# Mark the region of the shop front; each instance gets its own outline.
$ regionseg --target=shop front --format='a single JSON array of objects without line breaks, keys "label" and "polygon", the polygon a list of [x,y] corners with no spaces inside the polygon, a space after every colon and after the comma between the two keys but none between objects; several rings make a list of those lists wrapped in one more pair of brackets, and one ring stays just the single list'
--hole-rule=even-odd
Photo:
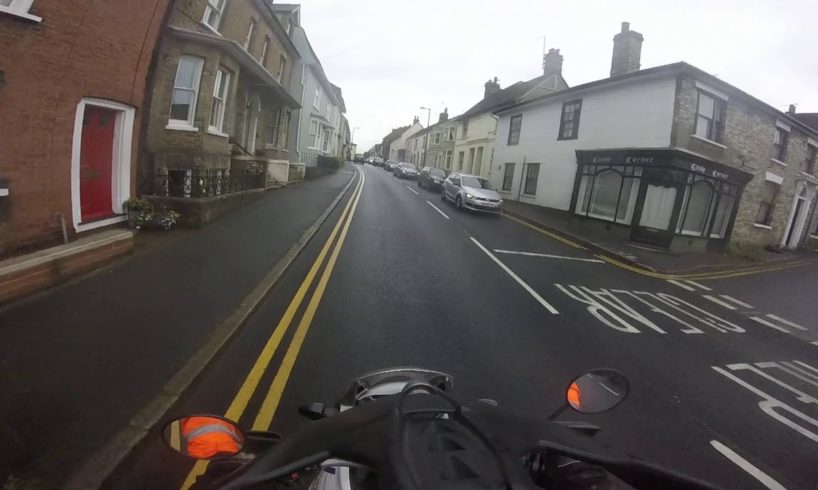
[{"label": "shop front", "polygon": [[714,162],[679,149],[656,149],[634,150],[613,149],[609,150],[576,150],[578,164],[572,199],[571,208],[575,214],[585,218],[613,223],[622,227],[630,227],[629,238],[633,242],[676,251],[723,251],[730,233],[741,191],[753,175],[742,170]]}]

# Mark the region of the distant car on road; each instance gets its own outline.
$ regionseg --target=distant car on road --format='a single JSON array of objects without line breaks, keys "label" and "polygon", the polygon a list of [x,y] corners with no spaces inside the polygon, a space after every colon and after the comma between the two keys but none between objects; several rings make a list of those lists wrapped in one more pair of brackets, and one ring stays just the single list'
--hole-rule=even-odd
[{"label": "distant car on road", "polygon": [[363,154],[356,154],[354,158],[354,162],[357,163],[364,163],[364,158]]},{"label": "distant car on road", "polygon": [[394,171],[394,167],[398,165],[399,161],[391,160],[391,159],[386,161],[384,165],[384,169],[387,171],[392,172]]},{"label": "distant car on road", "polygon": [[382,167],[384,166],[384,160],[380,157],[373,157],[372,161],[372,165]]},{"label": "distant car on road", "polygon": [[402,179],[406,178],[409,179],[416,179],[418,176],[418,171],[416,167],[412,164],[407,162],[401,162],[395,166],[394,173],[395,176]]},{"label": "distant car on road", "polygon": [[487,180],[479,176],[457,173],[452,173],[444,182],[440,197],[444,201],[452,201],[458,209],[466,209],[495,214],[500,214],[503,200],[500,194],[492,188]]},{"label": "distant car on road", "polygon": [[437,190],[442,189],[446,176],[446,172],[442,169],[434,167],[425,167],[419,172],[418,181],[418,186],[431,190]]}]

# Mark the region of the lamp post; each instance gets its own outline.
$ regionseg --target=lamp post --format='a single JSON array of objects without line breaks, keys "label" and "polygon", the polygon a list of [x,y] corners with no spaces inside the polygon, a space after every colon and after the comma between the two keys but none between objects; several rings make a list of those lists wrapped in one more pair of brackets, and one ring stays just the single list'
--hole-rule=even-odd
[{"label": "lamp post", "polygon": [[[422,163],[425,168],[426,164],[426,155],[428,151],[428,146],[429,134],[427,133],[424,137],[425,139],[423,159]],[[420,107],[421,110],[427,110],[427,124],[426,129],[428,130],[430,124],[431,108],[425,107]]]}]

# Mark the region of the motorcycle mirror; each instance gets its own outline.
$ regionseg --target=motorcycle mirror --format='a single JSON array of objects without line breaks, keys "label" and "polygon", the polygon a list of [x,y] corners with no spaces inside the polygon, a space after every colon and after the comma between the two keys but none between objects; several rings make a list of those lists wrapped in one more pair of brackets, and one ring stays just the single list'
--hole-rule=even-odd
[{"label": "motorcycle mirror", "polygon": [[237,424],[223,417],[212,415],[193,415],[173,420],[166,424],[162,431],[163,439],[170,448],[184,455],[195,459],[208,460],[214,460],[228,458],[236,455],[241,451],[246,441],[245,435]]},{"label": "motorcycle mirror", "polygon": [[580,413],[600,413],[610,410],[620,404],[627,396],[629,392],[629,381],[621,372],[611,369],[594,369],[583,374],[571,382],[566,391],[566,399],[569,406]]}]

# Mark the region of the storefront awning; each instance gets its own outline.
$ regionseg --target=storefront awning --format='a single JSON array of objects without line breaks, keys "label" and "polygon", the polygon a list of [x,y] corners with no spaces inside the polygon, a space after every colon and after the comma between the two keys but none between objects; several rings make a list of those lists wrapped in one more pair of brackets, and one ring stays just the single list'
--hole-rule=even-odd
[{"label": "storefront awning", "polygon": [[589,150],[576,150],[577,161],[579,165],[628,165],[646,167],[672,167],[703,175],[717,179],[743,185],[753,178],[753,174],[738,168],[713,161],[701,155],[676,148],[663,148],[659,149],[611,149]]}]

